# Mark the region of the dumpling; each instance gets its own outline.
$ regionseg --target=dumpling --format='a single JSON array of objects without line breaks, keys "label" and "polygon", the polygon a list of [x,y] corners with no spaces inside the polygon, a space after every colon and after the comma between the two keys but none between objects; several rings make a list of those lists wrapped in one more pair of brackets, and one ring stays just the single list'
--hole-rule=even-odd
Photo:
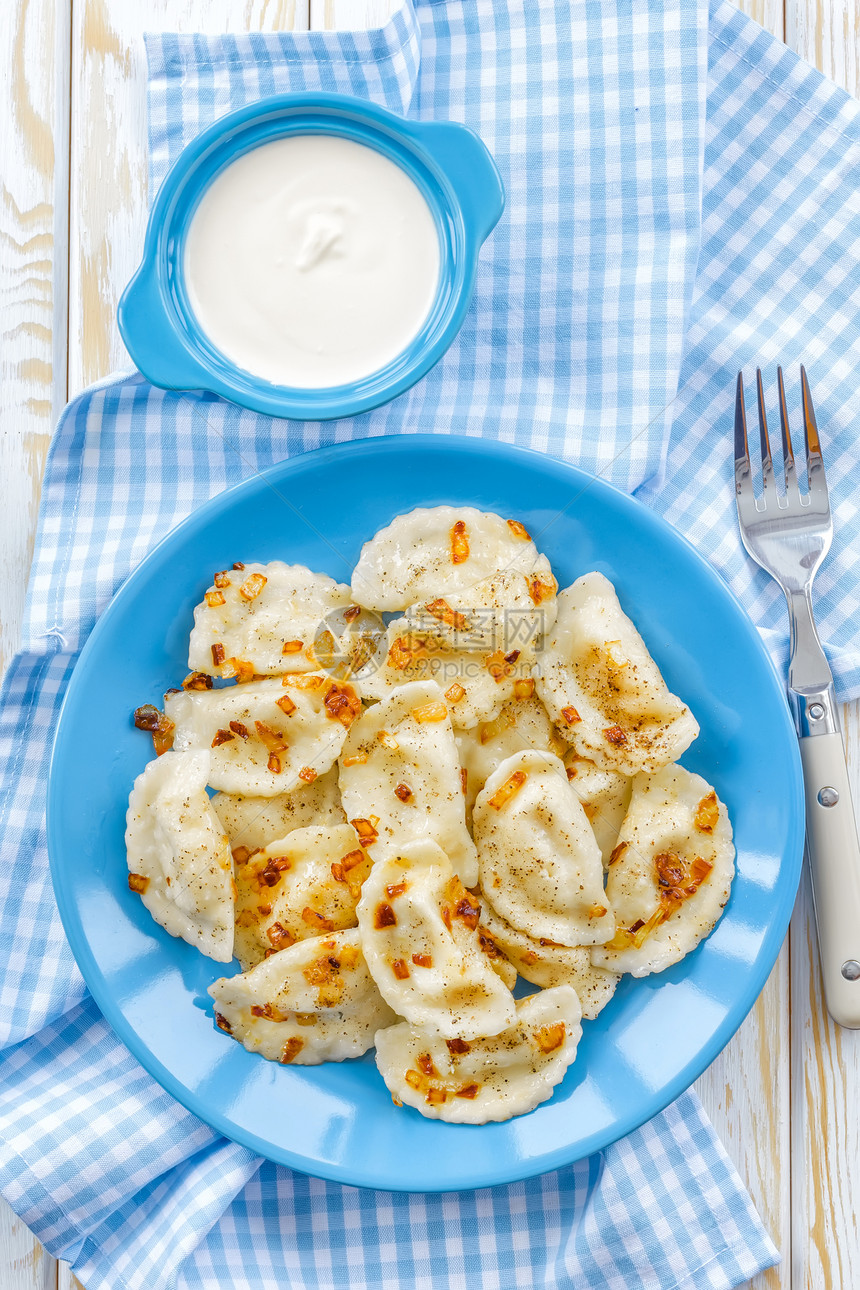
[{"label": "dumpling", "polygon": [[677,759],[698,735],[698,724],[686,704],[670,692],[636,628],[622,610],[612,584],[600,573],[589,573],[578,580],[558,596],[558,619],[546,642],[536,685],[550,714],[578,754],[595,762],[599,767],[629,776],[641,771],[655,771]]},{"label": "dumpling", "polygon": [[501,762],[516,752],[529,748],[550,752],[559,757],[563,757],[568,747],[549,717],[543,704],[534,694],[534,682],[530,680],[521,687],[522,696],[506,704],[492,721],[484,722],[472,730],[460,732],[456,735],[462,768],[466,772],[465,787],[467,819],[470,819],[475,800],[489,776]]},{"label": "dumpling", "polygon": [[357,911],[363,949],[368,967],[387,1003],[412,1024],[430,1027],[442,1035],[467,1039],[500,1032],[514,1021],[514,999],[482,952],[478,929],[481,906],[463,886],[444,853],[433,841],[426,840],[405,845],[399,853],[376,861],[364,884]]},{"label": "dumpling", "polygon": [[[489,907],[483,901],[480,911],[480,920],[477,927],[479,945],[482,953],[495,973],[509,990],[513,991],[517,983],[518,974],[515,966],[505,953],[496,937],[491,933],[487,925],[486,916]],[[471,897],[475,893],[468,893]]]},{"label": "dumpling", "polygon": [[[329,665],[325,659],[333,654],[352,659],[363,638],[362,621],[369,617],[353,604],[349,587],[302,566],[273,561],[267,564],[251,563],[216,573],[213,586],[208,589],[202,602],[194,609],[194,624],[189,641],[189,668],[217,676],[235,676],[237,662],[258,675],[310,672]],[[366,625],[369,632],[379,627],[377,618]]]},{"label": "dumpling", "polygon": [[570,751],[563,758],[568,778],[576,794],[582,803],[601,851],[604,869],[608,868],[611,854],[617,843],[620,829],[629,805],[633,779],[611,770],[601,769],[593,762]]},{"label": "dumpling", "polygon": [[328,825],[344,823],[346,818],[340,802],[337,768],[333,767],[309,784],[302,780],[293,791],[268,798],[252,797],[226,793],[216,793],[211,802],[233,848],[242,847],[249,851],[265,846],[269,842],[283,837],[294,829],[307,827],[313,824]]},{"label": "dumpling", "polygon": [[218,962],[228,962],[232,959],[234,891],[232,862],[228,840],[205,792],[209,770],[209,753],[201,752],[167,752],[147,765],[132,787],[127,815],[126,842],[130,889],[138,893],[151,916],[170,934],[184,940]]},{"label": "dumpling", "polygon": [[412,633],[405,618],[391,622],[375,658],[355,679],[362,698],[381,701],[404,684],[428,681],[437,683],[444,692],[452,723],[456,728],[468,729],[497,715],[503,705],[514,697],[519,689],[531,689],[534,684],[531,676],[535,654],[513,649],[506,655],[499,650],[486,653],[450,646],[441,638]]},{"label": "dumpling", "polygon": [[653,775],[641,774],[634,779],[632,798],[608,872],[607,893],[615,909],[618,931],[606,946],[592,951],[593,964],[639,977],[662,970],[681,960],[714,928],[728,899],[734,871],[732,829],[725,806],[705,779],[679,766],[670,766]]},{"label": "dumpling", "polygon": [[511,925],[537,939],[544,938],[569,946],[602,944],[612,935],[616,924],[604,891],[601,854],[582,806],[569,783],[561,760],[549,753],[529,749],[507,758],[489,777],[473,808],[473,830],[478,849],[480,888],[493,909]]},{"label": "dumpling", "polygon": [[606,1005],[614,993],[620,977],[617,973],[592,965],[590,947],[567,947],[545,939],[535,940],[512,927],[489,907],[485,907],[482,913],[482,927],[525,980],[543,988],[565,985],[574,988],[580,1001],[584,1018],[593,1020]]},{"label": "dumpling", "polygon": [[356,905],[372,862],[367,852],[360,847],[355,830],[349,824],[295,829],[279,841],[249,855],[242,863],[236,853],[236,904],[234,952],[245,971],[267,955],[306,938],[356,926]]},{"label": "dumpling", "polygon": [[555,623],[557,584],[547,557],[540,554],[529,574],[513,568],[503,568],[464,590],[449,591],[445,597],[438,596],[409,606],[400,622],[404,631],[433,639],[453,649],[481,652],[500,651],[505,654],[516,648],[532,657],[542,643],[544,634]]},{"label": "dumpling", "polygon": [[[359,604],[377,611],[403,610],[415,604],[465,592],[504,569],[529,574],[537,567],[540,554],[522,523],[468,507],[441,506],[429,509],[417,509],[397,517],[365,544],[352,576],[352,596]],[[535,587],[533,603],[546,593],[549,598],[555,595],[555,582],[545,583],[545,561],[535,575],[542,587]]]},{"label": "dumpling", "polygon": [[340,759],[340,788],[345,812],[376,859],[387,847],[400,848],[408,841],[429,837],[438,842],[467,887],[477,881],[477,854],[466,826],[464,797],[456,744],[446,703],[438,686],[433,681],[403,685],[382,702],[370,707],[349,731]]},{"label": "dumpling", "polygon": [[573,989],[561,985],[520,1000],[516,1006],[516,1019],[510,1027],[494,1037],[469,1041],[461,1038],[448,1038],[403,1022],[378,1033],[375,1039],[377,1065],[395,1103],[409,1105],[427,1117],[465,1125],[505,1120],[530,1111],[550,1097],[574,1060],[581,1033],[579,1001]]},{"label": "dumpling", "polygon": [[284,1064],[309,1065],[361,1056],[373,1044],[375,1032],[396,1019],[382,999],[365,965],[357,928],[331,934],[306,939],[269,957],[249,971],[216,981],[208,990],[215,1003],[215,1020],[219,1027],[243,1044],[249,1051]]},{"label": "dumpling", "polygon": [[211,748],[210,786],[231,794],[271,797],[295,790],[302,782],[312,783],[332,767],[339,754],[349,727],[362,708],[354,689],[317,673],[256,681],[219,689],[176,692],[165,697],[165,714],[175,723],[174,746],[177,750]]}]

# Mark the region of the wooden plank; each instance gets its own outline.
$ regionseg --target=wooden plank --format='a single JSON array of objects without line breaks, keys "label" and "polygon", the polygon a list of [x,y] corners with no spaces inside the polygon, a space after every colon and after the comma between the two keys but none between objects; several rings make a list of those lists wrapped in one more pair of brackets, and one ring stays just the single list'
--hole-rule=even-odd
[{"label": "wooden plank", "polygon": [[[737,7],[756,21],[767,30],[781,39],[785,39],[785,8],[783,0],[733,0]],[[789,6],[792,0],[788,0]]]},{"label": "wooden plank", "polygon": [[[814,918],[808,881],[805,876],[791,931],[792,1066],[792,1145],[793,1271],[792,1290],[833,1290],[860,1285],[860,1238],[854,1189],[860,1176],[860,1032],[837,1027],[828,1016],[822,994]],[[854,703],[842,711],[854,800],[860,809],[860,705]]]},{"label": "wooden plank", "polygon": [[855,96],[860,88],[860,0],[786,0],[786,43],[831,79]]},{"label": "wooden plank", "polygon": [[310,25],[312,30],[357,30],[382,26],[399,6],[398,0],[310,0]]},{"label": "wooden plank", "polygon": [[[792,1290],[833,1290],[860,1285],[860,1237],[854,1188],[860,1178],[860,1034],[836,1027],[827,1014],[822,995],[814,919],[809,888],[805,880],[791,928],[792,1062],[792,1189],[793,1227]],[[790,47],[851,93],[860,97],[860,0],[786,0],[786,40]],[[854,703],[844,710],[843,721],[855,802],[860,811],[860,705]]]},{"label": "wooden plank", "polygon": [[160,30],[218,32],[306,29],[308,24],[307,0],[149,0],[76,0],[73,11],[72,56],[72,169],[69,322],[70,329],[69,384],[73,393],[129,361],[117,331],[115,316],[119,295],[139,262],[147,213],[146,66],[143,33]]},{"label": "wooden plank", "polygon": [[764,1223],[781,1252],[782,1262],[747,1283],[749,1290],[788,1290],[790,1283],[791,1217],[790,1169],[790,1077],[789,954],[787,941],[765,988],[745,1022],[723,1052],[694,1086],[715,1128],[746,1185]]},{"label": "wooden plank", "polygon": [[[793,1137],[796,1152],[794,1290],[830,1290],[860,1284],[860,1265],[854,1257],[857,1239],[850,1201],[850,1179],[858,1176],[857,1087],[858,1054],[854,1036],[835,1031],[824,1018],[816,981],[810,983],[809,968],[815,952],[809,933],[808,898],[803,898],[792,934],[792,984],[795,1019],[794,1050],[795,1082]],[[764,995],[738,1035],[697,1087],[785,1255],[785,1171],[775,1179],[773,1169],[788,1158],[785,1141],[784,1021],[787,1011],[785,951]],[[791,45],[849,88],[856,89],[857,6],[832,0],[789,0],[786,28]],[[84,278],[91,274],[87,328],[98,329],[100,291],[106,287],[112,303],[137,259],[132,255],[125,268],[104,251],[83,263],[84,240],[82,235],[78,308],[71,335],[80,337],[84,318]],[[387,0],[311,0],[312,25],[320,27],[376,25],[387,17]],[[112,3],[109,23],[100,30],[138,38],[140,28],[169,27],[203,28],[198,7],[186,3],[180,16],[164,1],[151,7],[165,18],[147,12],[137,25],[123,7]],[[80,347],[78,384],[106,371],[121,351],[114,335],[103,349]],[[131,179],[146,172],[130,163],[124,181],[125,245],[139,247],[141,220],[135,231]],[[741,7],[780,35],[781,6],[750,0]],[[860,772],[860,720],[855,707],[848,717],[848,733],[855,773]],[[105,178],[111,174],[111,162],[128,161],[134,150],[125,146],[103,155]],[[779,1273],[760,1279],[761,1285],[780,1286],[789,1284]],[[99,96],[98,68],[90,69],[89,93]],[[217,26],[227,29],[223,7],[213,2],[206,12],[218,11]],[[124,146],[127,116],[120,116],[115,97],[111,120],[122,119]],[[774,1089],[775,1111],[762,1118],[770,1101],[769,1087]],[[143,141],[143,113],[137,118],[138,140]],[[119,59],[123,49],[121,38],[109,58]],[[274,7],[257,4],[243,7],[270,11]],[[102,120],[99,146],[104,145],[106,130]],[[142,65],[138,60],[134,76],[140,77]],[[767,1054],[772,1066],[768,1087]],[[766,1185],[769,1170],[775,1191]],[[116,252],[111,239],[102,244]],[[91,12],[104,6],[86,5]],[[235,25],[244,25],[244,12]]]},{"label": "wooden plank", "polygon": [[57,1283],[57,1264],[44,1250],[27,1228],[4,1202],[0,1201],[3,1211],[0,1215],[0,1287],[4,1290],[55,1290]]},{"label": "wooden plank", "polygon": [[[0,514],[3,518],[3,559],[0,563],[0,674],[18,646],[27,577],[31,559],[41,479],[52,426],[65,401],[68,234],[69,95],[68,89],[69,13],[64,0],[23,0],[0,6],[0,45],[6,52],[6,68],[0,86],[0,236],[3,269],[0,278],[0,423]],[[0,1198],[0,1284],[4,1290],[51,1290],[56,1283],[56,1264]]]},{"label": "wooden plank", "polygon": [[56,1290],[86,1290],[82,1284],[74,1275],[71,1271],[68,1264],[61,1262],[57,1266],[57,1277]]},{"label": "wooden plank", "polygon": [[41,477],[51,429],[66,397],[66,338],[68,238],[68,9],[62,0],[23,0],[18,4],[0,4],[0,45],[6,52],[6,72],[0,80],[0,118],[6,127],[0,134],[0,242],[3,258],[0,307],[0,414],[4,430],[0,438],[0,511],[4,525],[3,559],[0,563],[0,673],[17,648],[35,527]]}]

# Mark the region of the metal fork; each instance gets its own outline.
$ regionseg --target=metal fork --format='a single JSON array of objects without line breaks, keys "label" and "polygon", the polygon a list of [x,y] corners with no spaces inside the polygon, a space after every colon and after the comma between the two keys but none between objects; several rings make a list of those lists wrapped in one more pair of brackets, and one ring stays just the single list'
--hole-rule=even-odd
[{"label": "metal fork", "polygon": [[735,467],[736,497],[741,537],[749,555],[779,583],[787,599],[790,624],[789,696],[797,727],[805,781],[807,844],[827,1009],[840,1025],[860,1029],[860,851],[831,672],[815,626],[811,594],[813,579],[832,542],[833,527],[819,436],[805,368],[800,367],[808,485],[806,496],[799,491],[781,368],[777,371],[785,489],[781,496],[776,486],[760,370],[756,372],[763,493],[758,502],[754,494],[746,423],[742,372],[738,376],[735,417]]}]

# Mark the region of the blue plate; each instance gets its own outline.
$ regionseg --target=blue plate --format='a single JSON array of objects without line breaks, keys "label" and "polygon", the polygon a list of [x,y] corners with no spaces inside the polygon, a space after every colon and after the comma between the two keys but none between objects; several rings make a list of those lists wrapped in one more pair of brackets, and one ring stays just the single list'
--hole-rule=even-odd
[{"label": "blue plate", "polygon": [[[435,364],[456,337],[470,303],[480,247],[503,213],[504,191],[500,175],[485,145],[473,131],[458,123],[408,120],[368,101],[334,93],[306,92],[266,97],[222,117],[183,148],[159,190],[150,214],[142,262],[119,302],[118,326],[136,367],[154,384],[173,389],[206,389],[259,412],[281,417],[317,420],[352,415],[380,405],[409,388]],[[216,176],[241,155],[275,139],[298,134],[334,134],[375,149],[401,167],[420,189],[436,222],[440,251],[440,275],[435,302],[419,333],[396,359],[362,380],[326,389],[302,389],[275,385],[240,368],[211,343],[194,314],[183,277],[188,228],[202,196]]]},{"label": "blue plate", "polygon": [[[173,531],[130,576],[96,626],[74,671],[59,721],[49,782],[48,833],[54,887],[66,932],[87,984],[110,1024],[140,1062],[172,1095],[216,1130],[277,1162],[339,1182],[385,1189],[431,1191],[473,1188],[524,1178],[583,1158],[621,1137],[657,1113],[695,1080],[737,1030],[767,978],[788,926],[800,871],[804,825],[800,761],[782,686],[753,626],[716,573],[672,528],[626,495],[561,462],[495,443],[442,436],[404,436],[344,444],[294,458],[212,500]],[[729,903],[714,933],[678,966],[640,981],[626,978],[598,1020],[586,1023],[577,1059],[552,1099],[525,1117],[477,1128],[446,1125],[394,1107],[372,1057],[309,1068],[278,1066],[250,1054],[214,1026],[207,988],[225,970],[158,928],[127,884],[123,823],[131,783],[152,755],[151,740],[131,725],[135,706],[155,701],[184,675],[192,611],[217,570],[237,561],[296,561],[346,582],[364,541],[403,510],[445,503],[468,504],[521,519],[550,558],[561,586],[593,568],[610,577],[673,690],[691,703],[702,733],[682,760],[714,784],[734,820],[739,866]]]}]

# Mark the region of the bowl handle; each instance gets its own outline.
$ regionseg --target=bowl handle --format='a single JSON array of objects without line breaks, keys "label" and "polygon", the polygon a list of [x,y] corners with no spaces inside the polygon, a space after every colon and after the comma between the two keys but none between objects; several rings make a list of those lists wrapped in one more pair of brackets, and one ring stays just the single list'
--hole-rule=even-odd
[{"label": "bowl handle", "polygon": [[505,204],[505,192],[500,173],[487,147],[476,133],[466,126],[452,122],[421,122],[423,142],[451,182],[460,201],[467,227],[476,237],[479,245],[484,241],[501,217]]},{"label": "bowl handle", "polygon": [[133,361],[142,374],[150,383],[162,388],[181,390],[211,389],[211,375],[201,363],[175,326],[172,317],[173,308],[171,302],[166,300],[151,262],[145,259],[123,293],[118,306],[117,318],[120,334]]}]

